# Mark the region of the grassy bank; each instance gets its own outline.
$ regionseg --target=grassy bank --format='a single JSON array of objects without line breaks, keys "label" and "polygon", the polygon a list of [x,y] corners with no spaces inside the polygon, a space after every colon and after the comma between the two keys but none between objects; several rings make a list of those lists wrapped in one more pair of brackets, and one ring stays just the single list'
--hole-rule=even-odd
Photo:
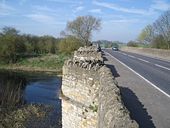
[{"label": "grassy bank", "polygon": [[71,55],[59,54],[58,55],[54,54],[48,54],[46,55],[42,55],[38,57],[36,57],[20,59],[17,63],[13,64],[5,64],[1,63],[0,65],[0,69],[14,70],[27,71],[39,71],[52,72],[56,72],[61,73],[62,71],[62,67],[64,63],[64,61],[70,57],[71,57]]},{"label": "grassy bank", "polygon": [[19,108],[1,108],[0,106],[0,128],[60,128],[61,126],[61,117],[58,117],[54,118],[51,116],[54,111],[54,109],[52,106],[44,105],[37,105],[39,104],[34,105],[30,104],[31,105],[24,105]]},{"label": "grassy bank", "polygon": [[136,47],[122,47],[121,50],[123,51],[135,53],[147,56],[161,59],[170,61],[170,50],[160,49],[150,48]]}]

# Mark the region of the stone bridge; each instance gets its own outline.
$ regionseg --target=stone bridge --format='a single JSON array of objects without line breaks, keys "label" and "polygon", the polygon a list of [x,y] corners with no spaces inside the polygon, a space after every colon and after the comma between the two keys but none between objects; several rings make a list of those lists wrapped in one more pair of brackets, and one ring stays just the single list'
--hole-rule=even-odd
[{"label": "stone bridge", "polygon": [[71,59],[66,61],[63,67],[62,89],[61,93],[62,103],[62,127],[65,128],[139,128],[138,124],[130,118],[129,112],[124,105],[122,101],[121,96],[120,90],[117,82],[111,72],[109,68],[106,67],[103,61],[102,53],[98,51],[97,47],[93,46],[89,47],[82,47],[78,49],[78,50],[74,52],[74,57]]}]

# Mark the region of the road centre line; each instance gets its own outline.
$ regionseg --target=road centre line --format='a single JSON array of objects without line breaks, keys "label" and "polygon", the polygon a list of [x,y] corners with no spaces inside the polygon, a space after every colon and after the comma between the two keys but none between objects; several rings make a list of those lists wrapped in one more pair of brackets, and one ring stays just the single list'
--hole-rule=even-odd
[{"label": "road centre line", "polygon": [[135,58],[141,61],[148,63],[151,63],[149,61],[139,58],[138,58],[134,56],[130,55],[120,52],[118,53],[123,53],[121,54],[126,55],[132,58]]},{"label": "road centre line", "polygon": [[170,71],[170,68],[165,67],[158,64],[153,64],[156,66]]},{"label": "road centre line", "polygon": [[[164,66],[158,64],[154,64],[146,60],[139,58],[136,57],[131,55],[125,54],[128,56],[135,59],[135,58],[141,61],[148,63],[150,63],[156,66],[170,71],[170,68],[168,68]],[[118,52],[124,54],[126,53]]]},{"label": "road centre line", "polygon": [[131,55],[127,55],[132,58],[137,58]]},{"label": "road centre line", "polygon": [[170,98],[170,95],[165,92],[154,84],[148,80],[138,73],[131,68],[129,67],[124,63],[119,60],[109,53],[105,51],[104,52],[114,59],[116,60],[124,66],[130,70],[143,79],[152,86],[165,95],[169,98]]},{"label": "road centre line", "polygon": [[137,58],[137,59],[147,63],[149,63],[149,61],[139,58]]},{"label": "road centre line", "polygon": [[122,53],[123,55],[127,55],[128,54]]}]

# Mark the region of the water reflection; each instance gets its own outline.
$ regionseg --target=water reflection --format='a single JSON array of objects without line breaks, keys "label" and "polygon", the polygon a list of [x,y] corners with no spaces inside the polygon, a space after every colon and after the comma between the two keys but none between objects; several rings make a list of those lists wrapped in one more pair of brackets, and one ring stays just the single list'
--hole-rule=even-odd
[{"label": "water reflection", "polygon": [[19,104],[22,104],[24,101],[23,97],[24,91],[23,91],[26,85],[27,81],[25,77],[17,74],[17,73],[10,72],[6,71],[0,71],[0,105],[3,107],[12,106],[16,105],[15,106]]},{"label": "water reflection", "polygon": [[61,84],[61,78],[56,78],[56,76],[42,76],[40,77],[35,77],[30,80],[29,79],[29,84],[27,84],[25,91],[25,99],[27,103],[40,103],[49,104],[57,106],[57,105],[59,101],[58,96],[59,98],[59,92]]},{"label": "water reflection", "polygon": [[[61,85],[61,78],[60,78],[55,75],[48,75],[44,73],[39,74],[35,73],[12,72],[8,71],[1,71],[0,69],[0,128],[10,128],[15,127],[15,125],[22,123],[23,127],[27,127],[26,123],[30,127],[42,127],[40,128],[49,127],[54,127],[61,128],[61,100],[59,100],[59,92]],[[34,103],[34,107],[31,107],[30,103]],[[20,117],[25,117],[22,121],[21,122]],[[48,106],[50,109],[45,108]],[[24,119],[26,121],[22,122]],[[47,106],[45,105],[43,104],[47,104]]]},{"label": "water reflection", "polygon": [[0,69],[0,105],[1,107],[14,106],[25,103],[39,103],[50,104],[55,105],[55,106],[59,104],[58,94],[61,84],[61,78],[55,77],[57,76],[52,76],[40,74],[34,74],[36,73],[31,74],[25,73],[12,72],[8,71],[1,71]]}]

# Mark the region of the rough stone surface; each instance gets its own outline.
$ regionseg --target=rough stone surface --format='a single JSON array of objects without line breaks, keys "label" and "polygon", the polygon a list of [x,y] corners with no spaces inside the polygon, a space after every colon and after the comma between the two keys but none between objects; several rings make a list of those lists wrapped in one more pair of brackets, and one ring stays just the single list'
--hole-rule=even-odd
[{"label": "rough stone surface", "polygon": [[97,105],[98,95],[97,97],[98,92],[96,91],[100,90],[98,88],[99,82],[98,77],[96,73],[88,70],[83,69],[79,67],[71,66],[66,66],[66,65],[62,68],[64,69],[62,83],[62,89],[64,96],[66,100],[62,100],[62,122],[63,128],[96,128],[97,124],[97,119],[98,115],[97,112],[90,108],[92,106]]},{"label": "rough stone surface", "polygon": [[99,103],[98,118],[98,128],[137,128],[138,126],[138,124],[130,118],[128,110],[125,107],[122,102],[119,88],[117,87],[117,83],[113,76],[112,76],[111,72],[107,67],[103,66],[99,71],[100,78],[99,95],[98,99]]},{"label": "rough stone surface", "polygon": [[97,47],[92,46],[90,47],[81,47],[76,51],[74,53],[74,57],[65,62],[65,65],[72,66],[80,67],[85,69],[88,70],[95,70],[95,71],[99,69],[103,64],[103,60],[101,52],[99,52],[97,51]]},{"label": "rough stone surface", "polygon": [[61,95],[62,101],[62,127],[65,128],[137,128],[138,124],[130,118],[128,110],[124,106],[121,99],[120,92],[119,88],[117,87],[117,83],[114,77],[109,69],[103,65],[103,60],[101,52],[97,52],[97,48],[93,46],[86,48],[81,48],[75,52],[73,58],[65,62],[63,68],[62,91]]}]

